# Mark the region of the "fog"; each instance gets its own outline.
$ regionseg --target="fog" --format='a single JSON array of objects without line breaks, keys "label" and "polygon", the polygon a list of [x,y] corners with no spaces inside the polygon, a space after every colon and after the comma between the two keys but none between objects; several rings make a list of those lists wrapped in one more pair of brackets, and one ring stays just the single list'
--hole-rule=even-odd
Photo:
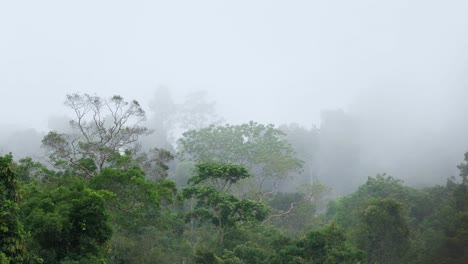
[{"label": "fog", "polygon": [[42,135],[48,130],[62,128],[69,114],[63,102],[67,93],[83,92],[105,96],[120,95],[127,99],[137,99],[147,111],[149,120],[156,120],[153,109],[157,87],[166,87],[175,104],[184,104],[188,95],[204,90],[207,104],[215,102],[216,113],[227,122],[236,124],[251,121],[280,125],[295,123],[306,128],[320,130],[318,143],[310,148],[317,148],[307,161],[315,167],[309,172],[342,193],[364,181],[369,176],[386,172],[413,185],[424,186],[440,183],[457,172],[456,167],[468,149],[468,124],[466,114],[468,109],[467,54],[468,3],[464,1],[383,1],[358,0],[354,1],[36,1],[4,1],[0,3],[0,88],[3,100],[0,106],[0,152],[14,151],[15,156],[36,155]]}]

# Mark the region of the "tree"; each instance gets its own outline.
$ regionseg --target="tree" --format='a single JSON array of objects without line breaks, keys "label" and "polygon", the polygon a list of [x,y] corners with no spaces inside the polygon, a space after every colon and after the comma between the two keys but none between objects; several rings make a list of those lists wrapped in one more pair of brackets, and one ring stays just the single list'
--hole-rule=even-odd
[{"label": "tree", "polygon": [[7,263],[22,263],[25,259],[24,237],[25,233],[19,215],[19,203],[22,197],[20,193],[18,180],[16,173],[12,170],[13,164],[13,160],[12,155],[6,155],[0,158],[0,260]]},{"label": "tree", "polygon": [[290,143],[297,154],[297,157],[304,161],[303,168],[303,172],[296,177],[300,178],[300,182],[306,184],[310,184],[314,179],[317,175],[318,166],[317,162],[319,146],[319,142],[320,130],[314,126],[311,128],[307,128],[295,123],[293,123],[286,125],[282,125],[278,128],[285,133],[286,140]]},{"label": "tree", "polygon": [[[375,177],[368,177],[367,182],[359,187],[358,190],[353,193],[330,202],[327,211],[327,215],[329,219],[346,228],[352,228],[358,225],[361,220],[361,212],[365,210],[368,205],[368,201],[377,198],[386,198],[393,199],[401,203],[405,212],[416,213],[418,208],[412,204],[419,200],[418,198],[419,193],[416,189],[406,186],[404,186],[402,181],[394,178],[385,174],[379,175],[379,174]],[[415,218],[420,216],[414,215]]]},{"label": "tree", "polygon": [[361,180],[365,180],[360,177],[358,164],[360,164],[360,147],[357,143],[359,138],[359,132],[356,120],[352,117],[341,110],[331,110],[322,112],[321,119],[321,125],[319,135],[317,157],[316,163],[317,167],[317,176],[324,185],[331,186],[336,196],[349,193],[357,187]]},{"label": "tree", "polygon": [[205,91],[198,91],[187,95],[184,103],[178,105],[178,120],[180,124],[180,128],[186,130],[195,129],[199,129],[213,125],[218,125],[223,120],[216,113],[215,102],[208,102],[206,98],[207,94]]},{"label": "tree", "polygon": [[431,212],[434,207],[430,202],[434,201],[419,190],[403,185],[402,181],[384,174],[373,177],[369,177],[366,183],[360,186],[358,190],[353,193],[329,203],[327,214],[329,219],[344,227],[352,243],[356,244],[360,249],[366,252],[368,263],[408,263],[419,256],[413,255],[413,259],[407,258],[414,244],[410,239],[410,230],[412,239],[417,236],[421,226],[431,218]]},{"label": "tree", "polygon": [[64,104],[70,108],[75,113],[75,119],[70,122],[73,133],[67,134],[63,134],[53,131],[48,133],[42,141],[42,145],[48,152],[48,156],[53,165],[60,168],[71,168],[82,173],[88,177],[92,177],[101,171],[108,163],[111,157],[115,154],[130,148],[135,144],[140,136],[145,135],[149,133],[148,129],[139,125],[145,118],[145,113],[137,101],[134,100],[130,102],[126,101],[120,96],[116,95],[108,99],[101,98],[96,96],[76,94],[69,94]]},{"label": "tree", "polygon": [[159,87],[156,91],[154,98],[150,104],[150,110],[152,114],[148,122],[148,126],[156,130],[150,137],[144,138],[144,142],[154,142],[157,147],[161,147],[172,150],[175,146],[175,138],[179,137],[181,132],[192,129],[199,129],[214,124],[218,124],[223,120],[216,113],[215,102],[209,102],[206,98],[206,92],[200,91],[188,94],[183,102],[179,103],[175,102],[172,98],[169,89],[165,87]]},{"label": "tree", "polygon": [[309,231],[312,226],[317,224],[318,219],[317,216],[317,211],[321,210],[324,206],[324,196],[329,192],[329,188],[319,183],[314,182],[313,184],[307,184],[300,187],[298,192],[290,193],[277,193],[270,197],[267,202],[272,208],[272,213],[261,223],[264,224],[271,223],[282,229],[286,233],[298,235],[299,233],[301,235]]},{"label": "tree", "polygon": [[322,263],[330,264],[339,263],[350,263],[348,264],[361,263],[364,259],[363,253],[347,243],[347,241],[344,230],[339,227],[335,224],[331,223],[322,228],[308,233],[301,238],[296,240],[282,239],[276,242],[274,246],[276,249],[274,253],[270,255],[264,263],[283,264]]},{"label": "tree", "polygon": [[50,177],[54,175],[55,172],[49,169],[45,166],[29,157],[21,158],[16,165],[16,172],[22,181],[27,182],[34,180],[40,181],[45,180]]},{"label": "tree", "polygon": [[177,114],[178,108],[172,97],[168,88],[161,86],[156,91],[153,98],[150,102],[149,107],[150,113],[151,113],[147,123],[150,128],[154,129],[154,133],[147,137],[143,137],[142,141],[146,143],[147,142],[152,142],[155,146],[164,148],[172,150],[174,147],[172,144],[174,140],[174,132],[177,122]]},{"label": "tree", "polygon": [[[197,164],[197,174],[189,180],[190,186],[183,189],[182,198],[189,199],[195,198],[196,202],[195,208],[188,213],[188,219],[194,218],[212,224],[218,232],[218,240],[219,244],[223,244],[225,234],[240,224],[248,222],[257,222],[261,221],[265,218],[269,211],[267,207],[261,203],[246,199],[240,200],[233,195],[223,191],[229,186],[237,182],[241,179],[249,176],[244,168],[236,165],[206,164]],[[210,186],[202,185],[208,181],[219,189]]]},{"label": "tree", "polygon": [[111,212],[111,219],[114,224],[129,232],[131,232],[156,222],[161,212],[161,204],[165,202],[170,204],[176,190],[174,182],[166,179],[155,182],[145,178],[143,171],[137,167],[133,167],[123,170],[108,168],[103,169],[100,174],[93,178],[90,185],[95,189],[108,191],[115,194],[106,200],[106,204]]},{"label": "tree", "polygon": [[360,263],[363,259],[363,252],[355,249],[354,247],[350,246],[346,243],[346,238],[344,230],[339,227],[336,224],[332,223],[319,230],[310,232],[304,238],[300,240],[298,244],[304,251],[304,257],[313,263],[327,263],[331,264],[336,263]]},{"label": "tree", "polygon": [[126,170],[137,167],[142,170],[146,178],[150,179],[154,181],[165,180],[168,176],[168,172],[169,168],[168,163],[172,161],[175,157],[170,152],[164,149],[152,148],[147,151],[143,151],[138,147],[134,147],[136,148],[125,150],[125,153],[116,153],[110,160],[109,167],[120,170]]},{"label": "tree", "polygon": [[194,185],[205,183],[219,192],[228,192],[231,186],[236,183],[243,179],[247,178],[251,176],[247,170],[247,169],[239,165],[235,165],[229,164],[221,165],[213,163],[199,163],[195,165],[196,169],[196,175],[189,179],[187,183]]},{"label": "tree", "polygon": [[393,199],[383,198],[371,200],[362,215],[362,223],[360,229],[360,246],[367,251],[367,263],[400,263],[408,248],[409,244],[409,226],[403,212],[401,203]]},{"label": "tree", "polygon": [[149,179],[130,155],[120,155],[117,160],[108,167],[104,168],[100,173],[90,180],[90,186],[94,189],[110,192],[112,196],[107,198],[105,204],[109,212],[114,233],[110,241],[112,251],[108,252],[108,258],[114,263],[164,263],[182,260],[188,254],[183,240],[179,238],[183,224],[183,218],[175,212],[169,210],[176,192],[175,184],[170,180],[162,178],[157,180]]},{"label": "tree", "polygon": [[460,171],[460,177],[462,177],[463,184],[468,185],[468,153],[467,151],[464,155],[464,162],[457,166]]},{"label": "tree", "polygon": [[[438,238],[437,247],[432,250],[427,259],[427,263],[465,263],[468,258],[468,151],[464,157],[464,161],[458,167],[462,179],[461,183],[457,183],[454,178],[447,180],[447,186],[444,190],[444,197],[437,196],[436,201],[437,209],[435,216],[431,222],[432,226],[443,230],[442,236]],[[444,206],[442,211],[437,207],[441,207],[441,203]]]},{"label": "tree", "polygon": [[275,192],[278,186],[279,182],[288,178],[292,173],[296,173],[301,170],[302,161],[295,157],[294,151],[290,144],[284,140],[284,133],[276,128],[272,125],[264,125],[252,122],[246,124],[238,125],[212,126],[196,130],[191,130],[183,134],[183,137],[179,140],[180,146],[180,151],[179,156],[184,159],[202,163],[233,164],[240,165],[246,167],[253,176],[253,179],[256,183],[256,192],[257,200],[261,201],[266,196]]},{"label": "tree", "polygon": [[81,261],[78,263],[96,263],[104,258],[106,251],[106,245],[112,234],[108,212],[105,207],[105,200],[113,195],[107,191],[98,191],[87,188],[85,183],[82,179],[63,176],[54,180],[45,185],[40,185],[34,182],[29,184],[26,191],[26,200],[21,209],[27,231],[31,237],[28,242],[28,250],[43,259],[45,263],[62,263],[62,261]]}]

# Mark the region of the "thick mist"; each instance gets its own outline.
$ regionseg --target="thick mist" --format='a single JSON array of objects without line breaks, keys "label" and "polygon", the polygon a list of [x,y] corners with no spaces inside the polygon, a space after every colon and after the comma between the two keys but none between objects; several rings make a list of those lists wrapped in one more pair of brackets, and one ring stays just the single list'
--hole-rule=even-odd
[{"label": "thick mist", "polygon": [[[468,86],[466,61],[467,53],[468,4],[464,1],[402,1],[380,2],[361,0],[316,2],[306,1],[238,1],[230,3],[215,1],[133,1],[84,1],[76,2],[48,1],[0,2],[0,88],[3,100],[0,106],[0,153],[13,152],[16,158],[27,156],[41,158],[40,140],[48,130],[66,131],[71,114],[63,104],[66,93],[81,92],[107,97],[118,94],[129,100],[137,99],[147,112],[147,125],[156,131],[154,136],[141,141],[147,145],[153,144],[176,151],[176,141],[183,131],[202,127],[214,123],[240,124],[252,120],[282,127],[291,135],[289,139],[306,165],[302,178],[306,180],[316,178],[333,187],[336,193],[347,193],[376,173],[388,173],[412,185],[425,186],[444,183],[445,179],[458,173],[456,167],[468,149],[466,137],[468,130],[467,110]],[[168,87],[163,93],[160,86]]]}]

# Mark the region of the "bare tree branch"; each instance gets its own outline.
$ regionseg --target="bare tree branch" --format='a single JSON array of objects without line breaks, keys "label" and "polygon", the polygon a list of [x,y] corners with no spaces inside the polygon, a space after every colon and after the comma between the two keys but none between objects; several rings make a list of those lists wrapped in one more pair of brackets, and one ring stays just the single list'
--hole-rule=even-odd
[{"label": "bare tree branch", "polygon": [[58,134],[53,134],[49,137],[43,140],[43,145],[50,150],[50,159],[57,163],[60,158],[77,167],[85,169],[78,161],[85,159],[89,159],[93,160],[96,167],[96,171],[90,172],[87,168],[88,174],[93,174],[100,171],[106,165],[113,154],[123,150],[125,148],[132,148],[140,136],[149,134],[151,132],[146,128],[138,125],[145,120],[145,113],[137,101],[126,102],[121,96],[114,96],[108,99],[98,97],[87,94],[71,94],[66,97],[65,105],[71,108],[75,115],[74,119],[70,123],[72,127],[76,132],[76,137],[72,136],[62,137]]}]

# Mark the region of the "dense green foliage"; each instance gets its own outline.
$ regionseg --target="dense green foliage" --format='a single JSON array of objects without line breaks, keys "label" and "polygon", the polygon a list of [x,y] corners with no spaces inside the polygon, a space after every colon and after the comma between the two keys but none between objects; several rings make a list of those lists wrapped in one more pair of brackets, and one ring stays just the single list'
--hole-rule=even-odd
[{"label": "dense green foliage", "polygon": [[[466,259],[467,237],[467,205],[466,185],[449,179],[447,185],[424,189],[414,189],[391,177],[381,175],[371,178],[354,193],[330,202],[325,219],[318,215],[313,208],[307,209],[299,205],[289,214],[279,218],[270,225],[261,225],[270,210],[286,211],[291,201],[299,201],[304,194],[277,193],[266,203],[237,197],[229,192],[229,188],[214,188],[220,186],[234,185],[242,178],[248,178],[249,174],[239,166],[201,163],[187,186],[180,194],[185,200],[184,205],[171,205],[176,190],[174,183],[168,180],[152,181],[146,179],[142,171],[136,167],[123,169],[107,168],[91,179],[61,175],[52,175],[45,180],[24,182],[24,203],[15,202],[22,210],[17,219],[17,227],[27,226],[26,230],[18,233],[19,244],[37,259],[49,263],[152,263],[156,260],[160,263],[380,263],[464,263]],[[309,223],[299,225],[301,216],[307,216]],[[6,262],[11,256],[4,250],[1,256]],[[293,233],[288,231],[288,224],[299,230]],[[11,163],[11,168],[21,168]]]},{"label": "dense green foliage", "polygon": [[34,184],[27,185],[27,200],[22,206],[22,213],[24,217],[24,222],[28,232],[31,236],[28,247],[30,251],[43,259],[45,263],[59,263],[65,260],[74,260],[82,262],[94,260],[105,259],[106,245],[112,234],[111,227],[108,220],[109,216],[105,207],[105,200],[112,195],[108,192],[98,191],[86,187],[83,181],[72,179],[61,179],[56,182],[52,182],[46,186],[41,186]]},{"label": "dense green foliage", "polygon": [[[186,132],[180,140],[178,160],[171,152],[149,146],[144,150],[135,143],[136,137],[148,131],[129,120],[131,116],[143,119],[144,113],[136,102],[128,103],[118,96],[105,101],[96,97],[72,95],[67,102],[76,111],[78,120],[72,121],[73,129],[83,130],[77,134],[51,132],[42,141],[49,151],[49,158],[56,170],[28,157],[15,162],[11,154],[0,157],[0,264],[27,263],[108,263],[112,264],[141,263],[297,264],[334,263],[414,263],[454,264],[468,263],[468,152],[459,167],[461,179],[449,178],[446,185],[420,189],[407,186],[401,181],[385,174],[371,177],[356,190],[348,195],[334,199],[327,198],[330,188],[313,178],[314,167],[305,168],[306,175],[299,176],[303,164],[283,132],[271,126],[254,123],[208,127]],[[118,108],[121,114],[96,118],[96,123],[90,122],[83,113],[104,111],[104,106]],[[312,136],[313,143],[319,131],[304,131],[285,126],[284,131],[296,131],[296,139]],[[313,157],[316,153],[295,142],[302,157]],[[104,119],[118,123],[105,124]]]},{"label": "dense green foliage", "polygon": [[11,262],[15,263],[19,263],[25,260],[24,235],[23,225],[19,217],[19,203],[21,199],[21,195],[19,187],[18,178],[17,174],[13,170],[13,159],[11,155],[0,157],[0,260],[2,264]]},{"label": "dense green foliage", "polygon": [[358,247],[366,252],[367,263],[464,263],[466,259],[466,250],[468,242],[465,230],[467,209],[459,205],[466,203],[467,195],[463,191],[467,185],[456,183],[453,179],[449,179],[446,186],[440,186],[424,189],[416,189],[404,186],[402,182],[390,177],[380,175],[370,179],[355,192],[345,197],[330,202],[327,217],[330,221],[334,221],[347,229],[348,236]]},{"label": "dense green foliage", "polygon": [[[197,164],[197,175],[189,179],[189,183],[194,184],[184,189],[182,193],[183,198],[187,199],[191,199],[195,198],[196,204],[194,208],[188,212],[189,219],[196,219],[208,222],[214,225],[218,233],[218,242],[223,245],[225,233],[239,225],[248,222],[258,222],[263,220],[268,214],[268,208],[262,203],[247,199],[239,199],[227,192],[226,188],[237,182],[243,178],[247,178],[249,175],[245,169],[239,166],[233,165]],[[209,186],[203,186],[203,182],[215,183],[216,188]]]},{"label": "dense green foliage", "polygon": [[468,203],[467,186],[464,179],[467,165],[466,161],[459,166],[462,180],[449,179],[446,186],[418,189],[406,186],[401,181],[386,175],[371,177],[353,193],[330,201],[325,215],[318,212],[317,207],[327,188],[319,184],[305,186],[295,193],[274,193],[267,199],[261,201],[242,196],[231,189],[252,176],[246,168],[236,164],[198,163],[185,188],[178,192],[174,182],[168,179],[151,180],[127,154],[119,154],[109,166],[104,168],[92,178],[62,172],[57,173],[30,159],[14,163],[11,154],[1,158],[1,240],[0,263],[218,263],[466,263],[468,243]]}]

